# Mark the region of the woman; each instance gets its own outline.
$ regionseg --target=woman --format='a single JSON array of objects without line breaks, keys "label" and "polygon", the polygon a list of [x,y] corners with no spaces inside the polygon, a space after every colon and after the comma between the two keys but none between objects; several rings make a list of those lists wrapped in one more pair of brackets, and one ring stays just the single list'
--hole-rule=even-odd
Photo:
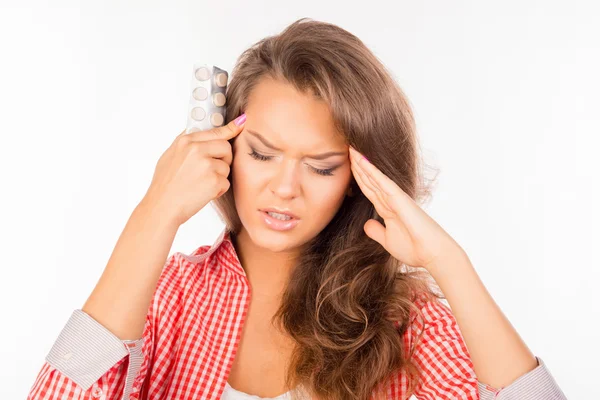
[{"label": "woman", "polygon": [[[75,311],[52,348],[32,388],[29,398],[103,398],[194,399],[296,398],[332,399],[407,398],[412,395],[419,399],[556,399],[565,398],[543,362],[532,354],[489,295],[462,248],[416,204],[429,195],[423,181],[414,121],[407,99],[380,62],[357,37],[334,25],[303,19],[292,24],[279,35],[263,39],[240,55],[227,91],[228,115],[239,117],[216,130],[179,135],[159,160],[150,188],[130,218],[98,284],[81,310]],[[164,263],[178,228],[212,200],[226,227],[212,246],[201,246],[189,255],[175,253]],[[453,311],[439,300],[445,297]]]}]

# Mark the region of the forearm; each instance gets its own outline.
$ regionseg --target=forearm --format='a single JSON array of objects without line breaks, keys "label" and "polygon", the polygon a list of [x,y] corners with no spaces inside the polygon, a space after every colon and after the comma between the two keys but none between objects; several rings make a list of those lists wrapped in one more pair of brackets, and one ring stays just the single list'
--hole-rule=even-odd
[{"label": "forearm", "polygon": [[427,268],[444,294],[451,308],[463,336],[473,363],[474,369],[479,381],[497,388],[505,387],[522,375],[534,369],[537,365],[536,359],[509,321],[504,315],[483,284],[465,252],[461,249],[454,252],[439,265],[431,266]]},{"label": "forearm", "polygon": [[157,283],[178,229],[177,225],[160,212],[158,208],[142,201],[135,209],[121,234],[105,269],[97,284],[82,309],[88,314],[122,340],[133,340],[142,336],[146,316]]}]

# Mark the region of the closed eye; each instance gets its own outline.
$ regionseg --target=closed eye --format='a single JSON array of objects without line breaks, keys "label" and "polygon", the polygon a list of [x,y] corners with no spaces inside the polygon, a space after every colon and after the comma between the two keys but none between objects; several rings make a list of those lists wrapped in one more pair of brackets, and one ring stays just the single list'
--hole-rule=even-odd
[{"label": "closed eye", "polygon": [[[335,167],[327,169],[320,169],[310,166],[309,166],[314,172],[320,175],[327,176],[332,176],[333,174],[332,172],[339,167]],[[253,149],[251,149],[251,153],[247,153],[255,159],[259,160],[260,161],[268,161],[274,158],[270,156],[266,156],[258,153]]]}]

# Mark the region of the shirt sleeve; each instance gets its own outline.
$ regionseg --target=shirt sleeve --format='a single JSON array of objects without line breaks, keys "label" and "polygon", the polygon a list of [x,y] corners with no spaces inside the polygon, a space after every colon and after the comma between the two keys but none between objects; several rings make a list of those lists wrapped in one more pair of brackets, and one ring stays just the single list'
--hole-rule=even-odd
[{"label": "shirt sleeve", "polygon": [[452,399],[471,400],[479,400],[478,383],[471,359],[455,319],[447,306],[439,301],[427,301],[420,307],[423,319],[417,318],[411,324],[411,342],[415,342],[413,358],[420,372],[420,381],[413,395],[419,400]]},{"label": "shirt sleeve", "polygon": [[128,399],[134,382],[134,378],[139,371],[144,358],[142,350],[144,338],[133,340],[122,340],[82,310],[76,309],[73,313],[49,352],[29,394],[28,399],[79,399],[102,398],[109,400]]},{"label": "shirt sleeve", "polygon": [[480,382],[478,384],[481,400],[566,400],[566,397],[551,374],[547,366],[540,357],[536,357],[538,363],[537,367],[521,376],[509,385],[501,389],[495,388]]},{"label": "shirt sleeve", "polygon": [[478,381],[465,343],[457,323],[449,307],[440,301],[428,301],[421,309],[423,316],[423,323],[416,322],[412,325],[414,338],[422,330],[422,336],[415,348],[414,358],[421,371],[421,382],[414,396],[419,400],[426,399],[453,398],[462,399],[501,400],[566,400],[565,396],[541,359],[537,356],[538,366],[534,369],[526,373],[506,387],[499,389]]},{"label": "shirt sleeve", "polygon": [[[160,345],[156,327],[163,326],[163,318],[167,318],[174,306],[169,302],[169,297],[164,294],[165,290],[177,290],[181,253],[174,253],[167,260],[160,275],[146,318],[142,339],[122,340],[80,308],[75,310],[49,352],[29,394],[28,399],[60,400],[65,398],[79,400],[87,399],[122,400],[144,398],[142,392],[147,386],[142,389],[152,368],[154,354]],[[209,246],[198,248],[197,253],[206,250]]]}]

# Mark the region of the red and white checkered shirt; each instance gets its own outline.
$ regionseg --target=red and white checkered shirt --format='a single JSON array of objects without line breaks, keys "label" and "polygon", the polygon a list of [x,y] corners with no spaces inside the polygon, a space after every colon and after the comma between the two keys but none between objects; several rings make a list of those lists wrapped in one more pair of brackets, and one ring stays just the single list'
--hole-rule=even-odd
[{"label": "red and white checkered shirt", "polygon": [[[201,246],[189,255],[176,253],[169,257],[159,279],[147,316],[142,338],[135,340],[121,340],[81,310],[75,310],[52,348],[31,389],[28,399],[103,399],[110,400],[133,399],[221,399],[241,336],[250,300],[249,282],[234,249],[228,230],[223,230],[212,246]],[[425,317],[424,334],[416,348],[414,359],[422,372],[422,383],[414,395],[418,399],[501,399],[502,391],[478,382],[465,344],[449,307],[440,301],[419,303]],[[394,376],[387,392],[390,399],[405,399],[407,378],[399,373]],[[423,327],[418,319],[402,337],[407,350]],[[548,373],[538,357],[541,366],[529,373],[527,386],[534,382],[544,384],[541,380]],[[519,397],[531,399],[539,397]]]}]

